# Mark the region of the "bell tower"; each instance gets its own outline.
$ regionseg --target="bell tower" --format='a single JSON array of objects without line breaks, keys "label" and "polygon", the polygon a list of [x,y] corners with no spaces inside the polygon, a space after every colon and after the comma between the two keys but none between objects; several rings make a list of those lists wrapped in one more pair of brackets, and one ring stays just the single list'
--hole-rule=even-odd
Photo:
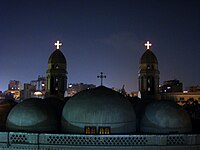
[{"label": "bell tower", "polygon": [[160,73],[158,67],[158,62],[156,57],[152,51],[150,50],[150,46],[152,46],[152,45],[148,40],[146,44],[145,42],[145,47],[146,45],[147,49],[140,59],[139,70],[139,75],[138,73],[139,79],[139,89],[142,98],[151,98],[156,99],[158,98],[159,90],[159,77]]},{"label": "bell tower", "polygon": [[63,44],[58,41],[55,43],[56,49],[50,56],[48,62],[48,68],[46,72],[46,83],[47,81],[46,96],[48,96],[53,95],[58,97],[62,99],[64,98],[64,94],[66,90],[67,80],[67,73],[66,68],[67,66],[65,57],[61,51],[60,50],[60,46]]}]

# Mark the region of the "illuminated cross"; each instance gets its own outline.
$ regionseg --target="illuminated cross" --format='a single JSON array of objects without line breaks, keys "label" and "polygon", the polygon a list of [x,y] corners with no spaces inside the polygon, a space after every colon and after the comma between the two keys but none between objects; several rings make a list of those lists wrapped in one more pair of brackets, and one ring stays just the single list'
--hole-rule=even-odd
[{"label": "illuminated cross", "polygon": [[56,46],[56,49],[59,49],[62,44],[62,43],[59,42],[61,41],[57,41],[57,42],[53,44]]},{"label": "illuminated cross", "polygon": [[104,73],[102,72],[101,71],[100,75],[99,75],[96,77],[101,79],[101,87],[103,84],[103,78],[106,78],[106,76],[102,74]]},{"label": "illuminated cross", "polygon": [[146,44],[145,42],[145,46],[147,47],[147,50],[150,49],[150,48],[152,45],[148,40]]}]

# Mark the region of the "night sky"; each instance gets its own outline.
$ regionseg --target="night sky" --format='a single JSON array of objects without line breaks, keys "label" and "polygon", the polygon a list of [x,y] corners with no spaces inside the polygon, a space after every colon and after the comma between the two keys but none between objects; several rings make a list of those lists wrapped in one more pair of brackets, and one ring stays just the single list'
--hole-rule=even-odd
[{"label": "night sky", "polygon": [[0,73],[0,90],[5,91],[10,80],[19,80],[23,83],[28,83],[32,80],[37,79],[38,75],[45,76],[46,74],[48,58],[55,49],[54,42],[60,40],[63,44],[61,50],[67,59],[68,83],[88,83],[100,85],[100,80],[96,78],[102,70],[107,77],[104,81],[104,86],[120,88],[124,85],[127,92],[138,90],[138,70],[140,58],[145,51],[144,43],[149,39],[153,45],[151,49],[158,58],[160,74],[160,85],[166,80],[177,79],[184,83],[184,87],[195,85],[200,85],[200,0],[115,0],[1,0],[0,5],[0,37],[1,53],[0,62],[1,66]]}]

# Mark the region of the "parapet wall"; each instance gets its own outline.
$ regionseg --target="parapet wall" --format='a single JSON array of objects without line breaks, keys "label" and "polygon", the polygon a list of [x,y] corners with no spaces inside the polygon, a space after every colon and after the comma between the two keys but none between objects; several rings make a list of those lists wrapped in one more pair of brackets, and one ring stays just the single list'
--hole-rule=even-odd
[{"label": "parapet wall", "polygon": [[13,149],[40,150],[54,150],[77,149],[134,149],[163,149],[161,150],[170,149],[178,149],[183,150],[190,149],[200,149],[200,134],[184,134],[162,135],[83,135],[61,134],[44,134],[32,133],[10,132],[0,132],[0,149],[7,150]]}]

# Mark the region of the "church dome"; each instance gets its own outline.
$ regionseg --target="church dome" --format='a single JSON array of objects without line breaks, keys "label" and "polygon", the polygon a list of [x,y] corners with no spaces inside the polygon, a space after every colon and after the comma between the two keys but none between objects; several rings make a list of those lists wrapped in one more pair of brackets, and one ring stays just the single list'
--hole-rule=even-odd
[{"label": "church dome", "polygon": [[143,116],[141,120],[141,132],[146,133],[184,133],[191,132],[192,129],[191,122],[190,118],[186,111],[182,109],[179,105],[172,101],[163,100],[159,101],[160,100],[153,102],[147,106]]},{"label": "church dome", "polygon": [[50,56],[48,62],[49,63],[59,63],[66,64],[66,60],[64,54],[58,49],[56,49]]},{"label": "church dome", "polygon": [[157,58],[156,57],[152,51],[150,50],[146,50],[146,51],[142,56],[140,60],[140,64],[149,64],[153,63],[158,64]]},{"label": "church dome", "polygon": [[87,90],[80,92],[68,100],[65,105],[63,109],[62,116],[62,128],[64,132],[71,133],[83,134],[85,127],[90,126],[95,127],[97,130],[101,127],[110,127],[110,134],[123,134],[134,133],[136,129],[136,119],[135,112],[129,101],[121,94],[103,86],[101,86],[96,88]]},{"label": "church dome", "polygon": [[8,130],[15,131],[38,132],[47,132],[56,131],[58,126],[57,117],[54,111],[54,110],[51,109],[44,100],[37,98],[31,98],[26,100],[25,100],[22,102],[13,107],[9,114],[7,118],[6,126]]}]

